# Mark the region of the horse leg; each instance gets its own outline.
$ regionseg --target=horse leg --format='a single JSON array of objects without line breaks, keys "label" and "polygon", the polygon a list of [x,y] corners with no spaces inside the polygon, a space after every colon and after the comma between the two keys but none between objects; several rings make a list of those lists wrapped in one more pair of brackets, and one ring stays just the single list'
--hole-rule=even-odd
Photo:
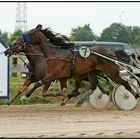
[{"label": "horse leg", "polygon": [[[105,94],[109,95],[109,91],[107,91],[103,88],[98,79],[97,78],[97,83],[96,83],[101,92]],[[108,82],[108,81],[107,80],[107,82]]]},{"label": "horse leg", "polygon": [[52,82],[50,82],[46,83],[43,87],[42,94],[43,97],[47,96],[47,91],[49,88]]},{"label": "horse leg", "polygon": [[73,97],[77,97],[80,93],[79,91],[78,93],[79,87],[80,89],[82,79],[80,78],[76,78],[75,81],[75,88],[72,92],[72,93],[68,95],[68,98],[71,99]]},{"label": "horse leg", "polygon": [[[108,70],[106,73],[107,76],[112,80],[118,83],[119,84],[123,85],[127,90],[131,92],[133,96],[137,99],[139,97],[139,93],[136,93],[131,87],[128,82],[124,80],[119,76],[119,72],[117,70],[115,71],[112,73],[108,73]],[[115,74],[113,73],[115,72]]]},{"label": "horse leg", "polygon": [[[59,82],[60,80],[61,92],[61,93],[64,98],[61,104],[60,103],[61,106],[66,104],[67,99],[68,101],[67,96],[67,83],[66,79],[60,79]],[[44,85],[42,93],[43,98],[44,97],[48,95],[47,92],[47,91],[51,84],[51,82],[48,82],[48,83]]]},{"label": "horse leg", "polygon": [[[49,78],[49,74],[48,77],[45,77],[45,78],[37,82],[34,84],[34,87],[28,93],[27,92],[25,96],[26,98],[29,98],[35,90],[41,86],[49,82],[52,82],[55,78],[53,78],[53,79]],[[51,76],[50,77],[51,77]]]},{"label": "horse leg", "polygon": [[18,94],[15,95],[12,99],[7,101],[8,106],[9,105],[16,100],[16,98],[20,95],[28,88],[32,81],[30,77],[28,77],[25,81],[23,85],[20,89],[18,93]]},{"label": "horse leg", "polygon": [[83,80],[88,81],[88,74],[84,75],[83,75],[79,77],[79,76],[76,77],[75,82],[75,88],[72,92],[72,93],[68,95],[68,98],[71,99],[72,97],[76,97],[81,93],[78,91],[81,86],[81,81]]},{"label": "horse leg", "polygon": [[62,97],[63,95],[63,100],[60,105],[62,106],[65,105],[68,99],[68,95],[67,92],[68,94],[67,87],[67,79],[60,79],[59,82],[60,80],[61,91]]},{"label": "horse leg", "polygon": [[93,93],[96,88],[97,80],[97,72],[96,71],[92,71],[88,73],[88,77],[90,84],[90,90],[88,92],[84,94],[82,98],[80,99],[76,105],[76,107],[80,107],[84,102],[86,98],[87,98]]}]

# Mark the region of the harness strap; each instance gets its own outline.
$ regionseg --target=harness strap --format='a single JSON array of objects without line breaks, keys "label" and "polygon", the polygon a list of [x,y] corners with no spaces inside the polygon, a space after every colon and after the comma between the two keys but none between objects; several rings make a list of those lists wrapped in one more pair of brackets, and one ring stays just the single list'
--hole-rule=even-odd
[{"label": "harness strap", "polygon": [[52,57],[50,58],[46,58],[47,62],[49,60],[57,60],[64,61],[71,62],[72,60],[61,58],[56,57]]},{"label": "harness strap", "polygon": [[76,64],[76,55],[74,55],[72,60],[71,67],[71,75],[70,73],[71,77],[75,75],[76,71],[75,62]]},{"label": "harness strap", "polygon": [[78,54],[78,48],[76,47],[71,47],[71,51],[73,54],[73,56],[71,66],[71,77],[75,75],[76,71],[75,62],[76,64],[76,58]]},{"label": "harness strap", "polygon": [[71,65],[70,70],[71,68],[70,73],[70,77],[74,76],[76,72],[75,64],[76,60],[76,56],[75,54],[71,60],[67,59],[54,57],[48,58],[46,58],[46,61],[51,60],[57,60],[64,61],[71,62]]},{"label": "harness strap", "polygon": [[40,53],[36,54],[38,53],[35,54],[31,53],[18,53],[21,55],[25,55],[38,56],[44,56],[44,54]]}]

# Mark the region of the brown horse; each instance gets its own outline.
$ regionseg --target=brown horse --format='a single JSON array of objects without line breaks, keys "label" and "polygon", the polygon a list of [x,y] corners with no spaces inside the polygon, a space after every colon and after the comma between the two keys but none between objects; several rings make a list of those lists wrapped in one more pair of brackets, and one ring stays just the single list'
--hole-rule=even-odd
[{"label": "brown horse", "polygon": [[[119,66],[115,64],[115,63],[108,60],[102,58],[102,57],[92,54],[87,58],[85,59],[80,56],[78,52],[76,56],[75,67],[75,71],[76,79],[80,79],[79,80],[88,73],[89,73],[90,77],[91,87],[94,91],[96,87],[96,78],[99,73],[105,73],[106,77],[107,76],[114,81],[125,86],[125,88],[132,92],[137,99],[138,95],[139,94],[134,93],[127,81],[124,81],[119,75]],[[47,62],[48,68],[47,72],[42,71],[46,74],[41,80],[42,81],[37,82],[33,88],[26,94],[27,97],[32,94],[35,89],[46,83],[56,79],[67,78],[71,76],[71,69],[70,71],[71,63],[72,61],[75,56],[71,50],[71,47],[67,49],[62,50],[60,47],[57,47],[48,41],[49,42],[46,42],[45,46],[41,45],[38,47],[41,47],[42,52],[45,52],[47,55]],[[7,55],[13,52],[16,52],[20,50],[19,48],[20,47],[15,45],[8,49],[7,50],[5,53]],[[114,55],[111,50],[103,47],[98,47],[98,51],[102,52],[106,54],[113,54],[114,58],[115,57],[115,53]],[[94,51],[97,49],[89,48]],[[42,32],[40,31],[39,31],[38,34]],[[37,73],[37,71],[34,72]],[[28,46],[30,45],[25,45]],[[30,47],[25,47],[28,48]]]},{"label": "brown horse", "polygon": [[[34,76],[34,74],[33,69],[31,65],[28,66],[29,72],[25,81],[23,85],[20,89],[17,95],[14,97],[13,98],[10,102],[9,100],[9,104],[14,101],[15,101],[17,97],[21,94],[28,88],[31,83],[38,81]],[[67,83],[66,79],[59,79],[61,87],[61,95],[64,96],[65,99],[67,95],[66,96],[67,92]],[[24,41],[23,37],[22,36],[20,37],[15,41],[14,40],[14,44],[11,45],[23,45]],[[41,95],[46,96],[46,92],[50,86],[52,82],[48,82],[44,85],[43,92],[44,94]],[[42,43],[43,42],[39,43],[41,42],[36,42],[36,37],[38,36],[34,36],[33,38],[31,37],[30,45],[31,44],[40,44],[44,45],[44,42]],[[32,35],[32,30],[27,34]],[[61,104],[62,105],[64,105],[63,101]],[[39,54],[35,54],[36,56]],[[47,41],[46,38],[45,41]],[[42,56],[41,52],[39,55],[41,54]]]},{"label": "brown horse", "polygon": [[[65,37],[64,39],[60,37],[55,37],[55,35],[48,29],[42,30],[42,25],[38,25],[35,29],[30,30],[27,34],[28,36],[30,41],[28,42],[31,44],[37,44],[41,45],[40,47],[46,58],[47,56],[48,58],[48,53],[46,53],[46,49],[45,51],[44,47],[48,41],[49,38],[49,41],[55,45],[60,46],[66,49],[66,48],[70,48],[70,46],[74,46],[74,44],[68,42],[68,39]],[[79,87],[80,87],[81,79],[76,79],[75,84],[75,90],[71,93],[73,94],[69,94],[68,97],[70,98],[74,96],[76,96],[80,94],[78,91]],[[26,37],[21,37],[17,39],[14,45],[21,45],[26,41],[24,40],[29,40],[25,38],[27,37],[25,36]],[[19,93],[21,93],[29,86],[27,86],[30,81],[30,79],[32,78],[28,77],[20,91],[22,91]],[[66,79],[61,79],[60,82],[61,85],[61,89],[66,88],[67,88]],[[51,83],[52,82],[49,82],[44,86],[43,91],[47,91],[47,90],[49,87]],[[120,55],[120,54],[124,52],[119,53],[121,52],[119,51],[117,51],[115,52],[119,59],[121,58]],[[104,50],[104,49],[102,50],[98,49],[98,47],[94,50],[96,50],[100,52],[101,51],[104,55],[104,53],[107,54]],[[108,54],[109,56],[113,56],[114,55],[111,50],[110,52],[108,51],[109,52]],[[125,55],[125,59],[127,58],[126,55],[123,54],[124,57]],[[45,33],[45,37],[44,35]],[[65,51],[64,49],[63,51]],[[31,71],[30,73],[32,73]],[[62,52],[62,49],[61,50]],[[72,66],[73,68],[73,65]]]}]

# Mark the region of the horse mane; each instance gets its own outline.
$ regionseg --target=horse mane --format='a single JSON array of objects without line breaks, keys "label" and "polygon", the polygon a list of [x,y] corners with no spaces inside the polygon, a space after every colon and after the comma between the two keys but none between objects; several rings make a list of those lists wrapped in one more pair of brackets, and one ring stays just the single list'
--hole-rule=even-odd
[{"label": "horse mane", "polygon": [[54,33],[50,30],[52,29],[46,28],[44,30],[40,30],[43,32],[47,39],[49,39],[50,42],[56,46],[61,46],[59,47],[64,46],[69,47],[67,46],[71,47],[69,46],[74,46],[74,43],[71,43],[69,39],[65,36],[58,33]]}]

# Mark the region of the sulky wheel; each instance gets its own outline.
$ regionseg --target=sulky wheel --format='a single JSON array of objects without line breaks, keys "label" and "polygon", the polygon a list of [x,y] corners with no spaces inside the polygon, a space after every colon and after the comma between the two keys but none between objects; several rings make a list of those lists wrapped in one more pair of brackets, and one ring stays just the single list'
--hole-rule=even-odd
[{"label": "sulky wheel", "polygon": [[114,106],[118,109],[120,108],[116,105],[114,95],[115,97],[115,92],[117,87],[116,86],[113,90],[113,91],[111,95],[112,98],[111,98]]},{"label": "sulky wheel", "polygon": [[97,110],[104,110],[106,107],[107,109],[107,107],[109,104],[111,97],[111,95],[108,95],[101,92],[98,87],[97,87],[95,91],[94,91],[92,95],[89,96],[89,102],[93,108],[95,108]]},{"label": "sulky wheel", "polygon": [[[124,86],[120,85],[119,86],[115,88],[112,94],[112,100],[114,105],[118,108],[122,110],[131,110],[133,109],[137,106],[139,98],[136,99],[132,94],[130,91],[126,90]],[[129,83],[134,91],[137,93],[138,93],[138,88],[130,82]]]}]

